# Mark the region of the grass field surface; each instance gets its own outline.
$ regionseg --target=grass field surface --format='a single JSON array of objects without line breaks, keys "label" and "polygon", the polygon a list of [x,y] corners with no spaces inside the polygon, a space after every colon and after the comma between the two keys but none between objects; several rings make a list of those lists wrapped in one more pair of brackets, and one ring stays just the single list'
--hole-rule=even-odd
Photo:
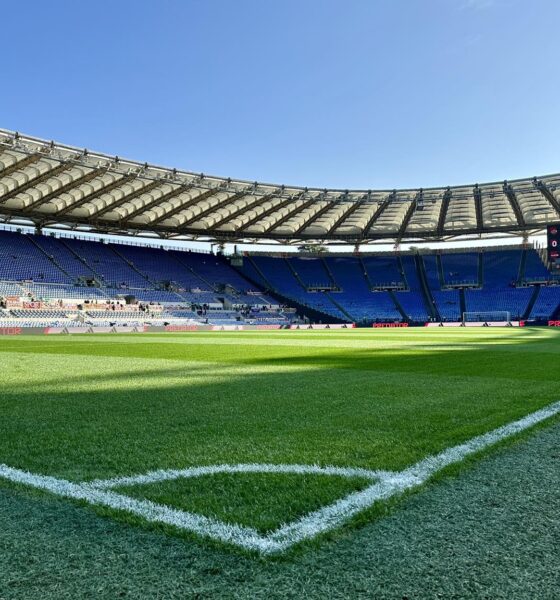
[{"label": "grass field surface", "polygon": [[[443,329],[239,332],[171,334],[24,337],[0,339],[2,435],[0,439],[0,462],[11,467],[76,482],[136,475],[151,471],[226,464],[314,465],[400,471],[430,456],[520,418],[560,399],[557,382],[560,351],[560,332],[543,329]],[[220,474],[127,486],[127,495],[266,532],[366,486],[362,477],[262,473]]]}]

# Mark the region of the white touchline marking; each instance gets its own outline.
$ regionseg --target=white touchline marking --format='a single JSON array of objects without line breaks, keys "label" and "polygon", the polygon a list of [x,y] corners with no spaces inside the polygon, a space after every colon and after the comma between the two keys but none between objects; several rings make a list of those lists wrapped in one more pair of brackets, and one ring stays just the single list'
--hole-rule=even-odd
[{"label": "white touchline marking", "polygon": [[[155,471],[141,475],[78,483],[31,473],[0,464],[0,478],[47,491],[60,496],[131,513],[151,522],[165,524],[212,539],[264,554],[280,553],[296,544],[338,527],[355,515],[386,499],[423,484],[432,476],[446,467],[533,426],[560,413],[560,401],[522,418],[429,457],[400,472],[374,471],[358,468],[322,467],[315,465],[287,465],[257,464],[217,465],[174,470]],[[313,474],[350,477],[365,477],[372,481],[371,485],[289,523],[266,535],[261,534],[253,528],[227,523],[218,520],[144,500],[139,500],[111,490],[112,488],[146,484],[186,477],[197,477],[217,473],[280,473]]]}]

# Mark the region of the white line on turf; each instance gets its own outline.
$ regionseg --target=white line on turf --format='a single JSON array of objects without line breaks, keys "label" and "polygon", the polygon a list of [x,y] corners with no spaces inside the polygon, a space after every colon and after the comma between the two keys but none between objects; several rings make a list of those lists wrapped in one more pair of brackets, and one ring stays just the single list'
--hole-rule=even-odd
[{"label": "white line on turf", "polygon": [[[192,468],[180,470],[156,471],[141,475],[80,483],[74,483],[48,476],[34,474],[0,464],[0,478],[47,491],[60,496],[131,513],[150,522],[165,524],[223,542],[265,554],[279,553],[298,543],[338,527],[357,514],[369,508],[379,501],[384,500],[425,483],[429,478],[449,465],[459,463],[467,457],[560,413],[560,401],[515,421],[422,460],[401,472],[371,471],[362,469],[331,467],[321,467],[314,465],[222,465]],[[193,477],[223,473],[289,473],[334,475],[350,477],[366,477],[372,480],[371,485],[282,527],[267,535],[261,535],[254,529],[222,522],[214,519],[142,500],[138,500],[109,490],[118,486],[146,484],[183,477]]]},{"label": "white line on turf", "polygon": [[85,484],[98,489],[107,489],[128,486],[154,483],[181,478],[189,478],[222,473],[273,473],[296,474],[304,475],[311,474],[350,477],[358,477],[376,480],[391,473],[383,471],[375,471],[359,468],[347,468],[328,466],[288,464],[239,464],[235,465],[224,464],[207,466],[194,467],[178,470],[158,470],[135,476],[121,477],[105,480],[95,480]]}]

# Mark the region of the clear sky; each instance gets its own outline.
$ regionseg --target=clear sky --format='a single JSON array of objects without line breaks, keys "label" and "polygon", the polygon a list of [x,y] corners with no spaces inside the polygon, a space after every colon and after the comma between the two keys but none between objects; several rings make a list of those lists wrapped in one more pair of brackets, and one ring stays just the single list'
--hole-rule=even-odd
[{"label": "clear sky", "polygon": [[560,2],[556,0],[232,0],[48,0],[2,2],[2,82],[0,96],[0,127],[138,160],[200,172],[268,182],[339,188],[390,188],[471,183],[560,172]]}]

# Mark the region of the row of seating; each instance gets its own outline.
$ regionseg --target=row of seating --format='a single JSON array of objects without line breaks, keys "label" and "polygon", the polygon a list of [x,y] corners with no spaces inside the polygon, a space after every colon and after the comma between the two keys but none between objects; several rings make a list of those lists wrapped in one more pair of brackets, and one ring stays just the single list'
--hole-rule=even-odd
[{"label": "row of seating", "polygon": [[461,319],[463,312],[507,311],[513,319],[531,318],[548,319],[560,308],[560,285],[543,285],[560,281],[548,270],[535,249],[515,248],[502,250],[468,251],[461,253],[383,255],[362,257],[275,257],[256,254],[244,259],[242,270],[246,277],[263,286],[270,288],[289,300],[339,319],[357,322],[407,320],[422,322],[433,320],[456,321]]},{"label": "row of seating", "polygon": [[[220,298],[230,303],[256,305],[275,302],[270,297],[249,295],[255,288],[222,257],[208,254],[141,246],[124,245],[42,235],[26,235],[3,230],[0,234],[0,280],[10,282],[24,282],[29,294],[38,298],[97,298],[128,294],[142,301],[164,302],[168,303],[187,302],[201,304],[220,304]],[[2,291],[2,295],[19,295],[20,290],[13,287],[9,290]]]},{"label": "row of seating", "polygon": [[[129,295],[142,302],[156,302],[170,307],[187,304],[190,310],[229,307],[237,305],[258,306],[278,303],[266,291],[284,298],[289,303],[337,320],[359,322],[408,320],[419,322],[431,320],[459,320],[464,312],[508,311],[515,318],[549,318],[559,309],[560,287],[546,284],[556,281],[533,248],[488,249],[424,254],[392,253],[364,256],[347,255],[343,256],[276,256],[256,254],[244,257],[242,266],[233,269],[226,257],[203,253],[6,232],[0,232],[0,296],[22,296],[37,300],[64,299],[104,301]],[[237,319],[240,315],[235,311],[230,315],[223,314],[218,318],[225,320]]]}]

